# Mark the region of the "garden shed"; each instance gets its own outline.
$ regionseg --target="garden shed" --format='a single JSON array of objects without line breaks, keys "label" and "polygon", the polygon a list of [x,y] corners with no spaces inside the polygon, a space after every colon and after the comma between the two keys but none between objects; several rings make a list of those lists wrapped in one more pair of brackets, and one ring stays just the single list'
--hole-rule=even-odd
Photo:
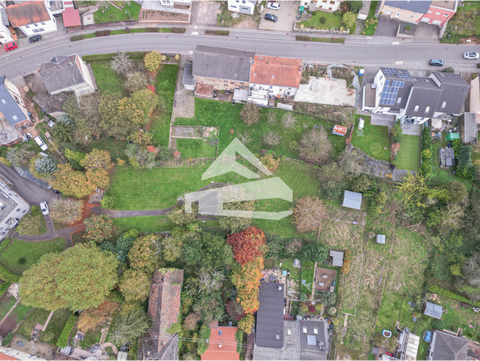
[{"label": "garden shed", "polygon": [[360,210],[361,209],[362,199],[362,194],[357,192],[345,191],[344,193],[344,197],[342,205],[344,207]]},{"label": "garden shed", "polygon": [[447,133],[446,139],[447,141],[451,141],[456,139],[460,139],[460,133],[449,133],[448,135]]},{"label": "garden shed", "polygon": [[439,305],[434,304],[430,302],[426,302],[425,307],[424,313],[425,315],[439,319],[441,319],[443,312],[443,308]]},{"label": "garden shed", "polygon": [[386,237],[384,236],[386,235],[382,235],[380,234],[376,236],[376,243],[381,244],[385,244]]},{"label": "garden shed", "polygon": [[336,267],[342,267],[343,265],[344,252],[332,251],[330,251],[330,257],[332,257],[333,261],[332,260],[332,265]]}]

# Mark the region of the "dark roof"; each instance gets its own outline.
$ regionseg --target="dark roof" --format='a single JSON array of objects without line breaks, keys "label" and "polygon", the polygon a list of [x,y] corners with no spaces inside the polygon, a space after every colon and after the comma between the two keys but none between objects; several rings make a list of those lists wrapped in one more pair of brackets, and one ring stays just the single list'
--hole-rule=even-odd
[{"label": "dark roof", "polygon": [[77,54],[66,56],[54,56],[50,62],[42,64],[39,73],[44,83],[47,90],[51,92],[66,88],[71,87],[77,84],[83,83],[85,79],[78,63],[80,59]]},{"label": "dark roof", "polygon": [[431,1],[412,1],[400,0],[398,1],[386,1],[385,4],[387,6],[393,7],[418,13],[425,14],[426,14],[430,7]]},{"label": "dark roof", "polygon": [[184,67],[184,69],[182,79],[182,84],[187,85],[194,85],[195,83],[192,73],[192,62],[190,61],[186,61]]},{"label": "dark roof", "polygon": [[15,100],[7,89],[4,84],[7,76],[2,76],[0,79],[0,111],[7,120],[10,125],[15,126],[14,125],[27,119],[25,115]]},{"label": "dark roof", "polygon": [[249,82],[251,60],[252,62],[255,54],[256,53],[237,50],[197,45],[194,52],[193,61],[193,76],[199,76],[211,78],[232,80]]},{"label": "dark roof", "polygon": [[440,319],[442,316],[443,312],[443,308],[439,305],[434,304],[426,301],[424,314],[435,318]]},{"label": "dark roof", "polygon": [[[387,68],[380,68],[385,77],[389,82],[388,86],[392,86],[393,81],[400,82],[404,82],[403,86],[398,88],[398,90],[396,94],[394,103],[391,107],[390,112],[397,110],[400,112],[400,109],[405,109],[409,97],[411,86],[414,84],[415,80],[411,75],[408,70],[403,69]],[[385,81],[385,85],[381,92],[386,91],[385,87],[387,87],[387,83]],[[400,102],[397,101],[400,99]]]},{"label": "dark roof", "polygon": [[[430,79],[422,78],[417,78],[415,83],[411,89],[411,91],[405,114],[409,116],[427,118],[431,118],[434,114],[437,108],[437,105],[443,91]],[[418,109],[416,112],[415,110],[418,105]]]},{"label": "dark roof", "polygon": [[434,337],[431,350],[432,356],[432,360],[467,360],[468,340],[446,333],[442,331],[435,331]]},{"label": "dark roof", "polygon": [[[461,114],[467,97],[470,90],[470,85],[462,79],[463,78],[458,74],[438,72],[434,72],[429,78],[433,80],[437,79],[441,84],[442,93],[438,102],[436,111],[449,114]],[[442,104],[445,100],[447,102],[445,108],[441,108]]]},{"label": "dark roof", "polygon": [[343,201],[342,206],[359,210],[361,209],[362,198],[362,194],[360,193],[353,192],[349,191],[344,191],[344,197]]},{"label": "dark roof", "polygon": [[281,348],[283,347],[284,332],[284,291],[285,285],[281,283],[260,282],[259,297],[260,306],[257,312],[257,316],[255,338],[255,344],[262,347]]},{"label": "dark roof", "polygon": [[17,27],[35,23],[43,22],[51,20],[50,16],[45,6],[44,1],[27,1],[23,2],[9,6],[6,9],[7,15],[12,27],[16,28]]},{"label": "dark roof", "polygon": [[465,114],[464,112],[464,141],[470,143],[476,143],[478,140],[478,127],[476,119],[480,120],[480,114],[470,113],[466,112]]},{"label": "dark roof", "polygon": [[[299,332],[301,352],[300,353],[300,360],[326,360],[329,346],[328,326],[325,321],[302,321],[300,323],[300,328]],[[322,348],[320,348],[319,342],[323,342]],[[306,328],[306,334],[304,332]]]}]

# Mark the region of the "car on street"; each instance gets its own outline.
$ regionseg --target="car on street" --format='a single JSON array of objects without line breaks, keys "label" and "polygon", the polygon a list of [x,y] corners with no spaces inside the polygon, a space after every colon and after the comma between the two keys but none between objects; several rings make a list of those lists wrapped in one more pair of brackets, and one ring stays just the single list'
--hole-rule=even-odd
[{"label": "car on street", "polygon": [[39,145],[42,151],[46,151],[48,148],[48,147],[40,136],[38,136],[34,138],[36,143]]},{"label": "car on street", "polygon": [[17,44],[15,43],[8,43],[10,44],[6,44],[4,48],[5,48],[5,52],[6,50],[7,52],[12,50],[17,49]]},{"label": "car on street", "polygon": [[47,123],[47,127],[48,125],[51,129],[52,128],[55,126],[55,122],[52,120],[51,120]]},{"label": "car on street", "polygon": [[465,53],[464,54],[464,59],[475,60],[479,58],[479,53],[473,52],[467,52]]},{"label": "car on street", "polygon": [[32,43],[40,41],[42,39],[41,35],[35,35],[29,38],[29,42]]},{"label": "car on street", "polygon": [[442,66],[444,65],[444,61],[439,59],[432,59],[429,61],[429,65],[432,66]]},{"label": "car on street", "polygon": [[276,22],[277,22],[278,18],[276,17],[278,16],[268,13],[266,15],[265,13],[264,19],[269,21]]},{"label": "car on street", "polygon": [[266,7],[269,9],[276,10],[280,10],[281,6],[281,4],[274,2],[268,2]]},{"label": "car on street", "polygon": [[40,201],[40,208],[43,215],[47,215],[49,214],[49,210],[48,205],[46,201],[42,201],[41,203]]}]

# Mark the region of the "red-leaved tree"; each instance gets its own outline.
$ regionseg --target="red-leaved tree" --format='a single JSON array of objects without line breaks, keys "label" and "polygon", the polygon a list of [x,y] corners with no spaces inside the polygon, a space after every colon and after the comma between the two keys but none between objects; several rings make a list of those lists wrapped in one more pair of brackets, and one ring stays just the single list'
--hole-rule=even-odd
[{"label": "red-leaved tree", "polygon": [[262,252],[260,248],[265,242],[265,236],[262,230],[255,227],[250,227],[245,230],[241,232],[228,235],[227,239],[227,243],[232,246],[233,251],[235,260],[243,266],[252,261],[257,257],[262,256]]}]

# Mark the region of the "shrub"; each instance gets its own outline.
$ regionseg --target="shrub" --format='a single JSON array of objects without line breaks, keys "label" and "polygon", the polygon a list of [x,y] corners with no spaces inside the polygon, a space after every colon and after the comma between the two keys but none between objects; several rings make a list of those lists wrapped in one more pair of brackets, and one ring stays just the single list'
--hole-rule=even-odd
[{"label": "shrub", "polygon": [[14,336],[14,334],[10,332],[10,333],[7,334],[3,339],[1,343],[4,347],[8,345],[12,340]]},{"label": "shrub", "polygon": [[77,35],[73,36],[70,38],[71,42],[82,40],[85,38],[85,35],[81,34],[83,35]]},{"label": "shrub", "polygon": [[273,131],[271,131],[266,134],[263,137],[264,142],[269,146],[276,146],[279,144],[282,137],[277,133]]},{"label": "shrub", "polygon": [[308,300],[307,295],[303,292],[301,293],[299,298],[300,302],[307,302]]},{"label": "shrub", "polygon": [[345,250],[344,253],[344,260],[351,260],[351,251],[349,250]]},{"label": "shrub", "polygon": [[96,37],[108,36],[112,33],[111,32],[110,30],[104,30],[100,31],[96,31],[95,34]]},{"label": "shrub", "polygon": [[452,73],[456,72],[454,70],[454,68],[450,67],[448,67],[442,70],[440,70],[441,72],[448,73]]},{"label": "shrub", "polygon": [[276,158],[275,156],[271,154],[268,154],[260,158],[261,163],[264,165],[273,173],[278,169],[281,160],[280,158]]},{"label": "shrub", "polygon": [[325,24],[326,22],[326,18],[322,17],[319,19],[320,24]]},{"label": "shrub", "polygon": [[436,319],[432,321],[432,328],[436,329],[437,330],[442,330],[444,327],[444,321],[440,319]]},{"label": "shrub", "polygon": [[63,348],[67,346],[70,335],[76,322],[78,317],[72,314],[67,321],[67,322],[60,336],[57,341],[56,345],[59,347]]},{"label": "shrub", "polygon": [[296,38],[297,41],[310,41],[310,37],[309,36],[297,35]]},{"label": "shrub", "polygon": [[18,264],[24,264],[26,262],[26,258],[24,257],[22,257],[17,260]]},{"label": "shrub", "polygon": [[172,33],[185,33],[186,29],[187,28],[181,27],[172,27],[171,29]]},{"label": "shrub", "polygon": [[112,209],[114,205],[114,201],[113,197],[109,196],[104,196],[102,200],[100,201],[102,208],[107,209]]},{"label": "shrub", "polygon": [[361,0],[359,1],[349,1],[350,11],[354,13],[358,13],[362,8],[363,7],[363,2]]},{"label": "shrub", "polygon": [[159,32],[159,28],[154,28],[148,27],[144,30],[146,30],[146,32]]},{"label": "shrub", "polygon": [[244,333],[242,330],[238,329],[235,335],[235,340],[237,343],[237,350],[236,350],[238,354],[240,354],[242,350],[243,346],[243,337]]},{"label": "shrub", "polygon": [[474,302],[470,300],[466,297],[462,296],[450,291],[435,285],[431,285],[433,286],[428,287],[428,291],[430,292],[439,294],[449,298],[453,300],[457,300],[458,301],[463,302],[480,307],[480,302]]},{"label": "shrub", "polygon": [[341,271],[344,275],[348,274],[350,271],[350,262],[352,261],[348,260],[344,260],[343,267],[342,265]]},{"label": "shrub", "polygon": [[356,22],[356,15],[352,12],[348,11],[350,12],[347,12],[343,15],[342,20],[343,24],[348,28],[353,28]]}]

